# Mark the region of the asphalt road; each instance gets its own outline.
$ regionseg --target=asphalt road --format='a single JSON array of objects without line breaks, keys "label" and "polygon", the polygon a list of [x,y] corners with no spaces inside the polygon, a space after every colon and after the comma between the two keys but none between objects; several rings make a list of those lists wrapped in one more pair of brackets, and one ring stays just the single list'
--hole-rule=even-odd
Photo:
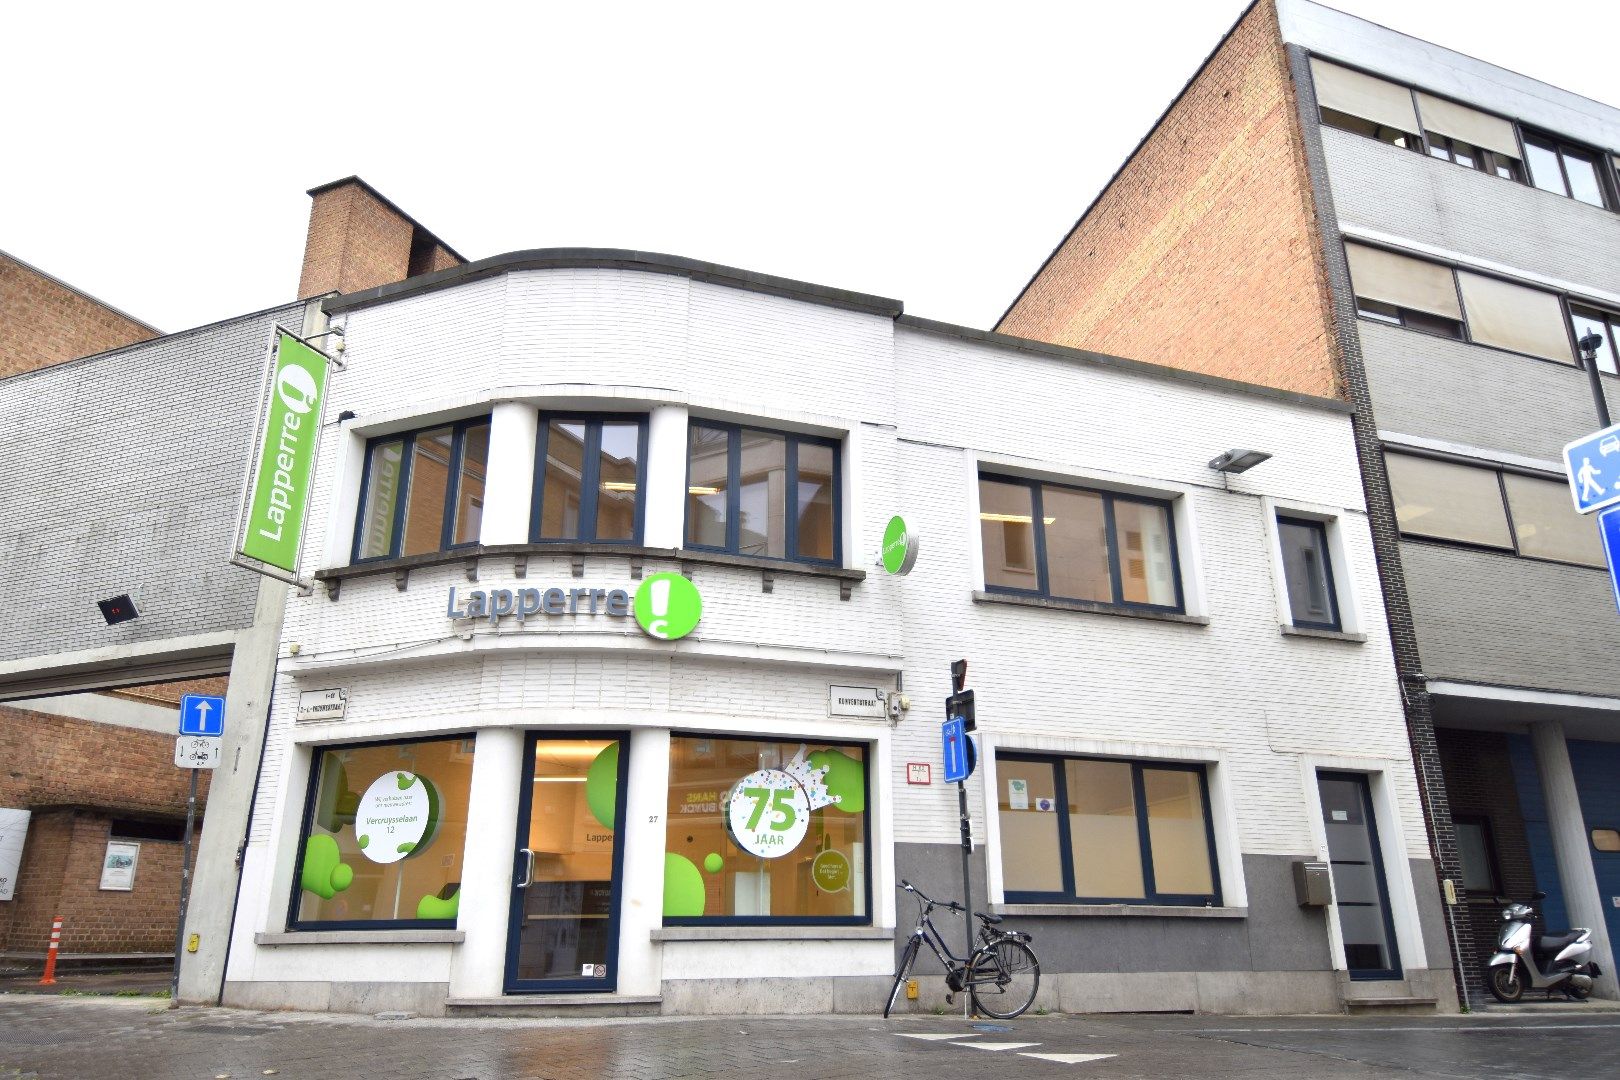
[{"label": "asphalt road", "polygon": [[977,1023],[955,1018],[784,1017],[664,1018],[645,1020],[392,1019],[332,1014],[262,1013],[200,1008],[171,1009],[152,999],[4,995],[0,997],[0,1078],[211,1080],[274,1076],[281,1080],[504,1080],[587,1077],[767,1077],[778,1080],[854,1077],[1073,1077],[1077,1080],[1184,1077],[1307,1080],[1315,1078],[1600,1078],[1620,1076],[1620,1013],[1524,1012],[1461,1018],[1312,1017],[1259,1019],[1188,1016],[1030,1017],[1006,1023]]}]

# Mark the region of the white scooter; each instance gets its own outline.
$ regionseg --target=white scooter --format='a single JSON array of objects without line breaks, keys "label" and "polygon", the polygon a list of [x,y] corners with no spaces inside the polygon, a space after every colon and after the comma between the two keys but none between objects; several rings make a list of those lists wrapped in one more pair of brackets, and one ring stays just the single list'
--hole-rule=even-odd
[{"label": "white scooter", "polygon": [[[1527,988],[1550,992],[1557,990],[1576,1000],[1587,1000],[1592,990],[1594,978],[1600,974],[1597,965],[1589,961],[1591,930],[1579,927],[1559,933],[1534,934],[1531,906],[1520,903],[1510,903],[1499,897],[1498,901],[1509,904],[1502,913],[1503,925],[1498,936],[1497,951],[1488,964],[1488,987],[1497,1000],[1508,1004],[1520,1002]],[[1545,892],[1533,893],[1532,901],[1544,900]]]}]

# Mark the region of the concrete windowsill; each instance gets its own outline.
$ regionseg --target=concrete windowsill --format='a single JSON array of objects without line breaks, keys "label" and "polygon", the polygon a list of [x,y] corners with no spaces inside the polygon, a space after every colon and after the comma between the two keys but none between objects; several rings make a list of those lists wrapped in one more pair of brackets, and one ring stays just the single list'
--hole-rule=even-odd
[{"label": "concrete windowsill", "polygon": [[465,933],[458,930],[425,929],[421,930],[383,930],[375,931],[346,929],[342,930],[257,933],[253,936],[256,945],[373,944],[458,944],[465,941]]},{"label": "concrete windowsill", "polygon": [[894,940],[895,929],[869,926],[673,926],[652,928],[650,936],[652,941],[699,941],[703,942],[738,941]]},{"label": "concrete windowsill", "polygon": [[441,551],[320,568],[313,575],[318,581],[331,582],[354,578],[390,574],[443,565],[474,564],[483,559],[516,558],[528,559],[603,558],[635,560],[673,560],[683,564],[722,566],[766,571],[783,574],[830,578],[851,582],[863,581],[867,575],[864,569],[745,556],[690,549],[655,548],[633,545],[574,543],[525,543],[500,545],[470,545]]},{"label": "concrete windowsill", "polygon": [[975,603],[1003,604],[1066,611],[1203,626],[1208,626],[1210,621],[1207,617],[1119,606],[1094,602],[1014,595],[976,590],[971,594]]},{"label": "concrete windowsill", "polygon": [[1199,907],[1171,905],[1087,904],[993,904],[993,913],[1011,916],[1190,918],[1236,919],[1247,918],[1248,907]]},{"label": "concrete windowsill", "polygon": [[1280,624],[1280,630],[1283,636],[1305,637],[1354,643],[1366,643],[1367,635],[1363,634],[1312,628],[1298,627],[1288,624]]}]

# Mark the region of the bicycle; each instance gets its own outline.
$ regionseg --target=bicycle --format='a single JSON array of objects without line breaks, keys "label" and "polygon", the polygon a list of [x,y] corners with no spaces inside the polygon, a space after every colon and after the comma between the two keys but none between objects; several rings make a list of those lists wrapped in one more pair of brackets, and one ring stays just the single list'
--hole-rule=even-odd
[{"label": "bicycle", "polygon": [[905,946],[883,1014],[888,1019],[924,942],[946,969],[947,1001],[966,988],[977,1011],[995,1019],[1012,1019],[1024,1013],[1034,1001],[1041,973],[1038,961],[1029,945],[1033,937],[1025,932],[996,929],[1002,917],[981,912],[975,913],[982,922],[980,937],[982,942],[969,958],[956,957],[933,924],[930,913],[939,905],[959,914],[966,910],[954,901],[935,901],[903,879],[898,887],[919,897],[919,919]]}]

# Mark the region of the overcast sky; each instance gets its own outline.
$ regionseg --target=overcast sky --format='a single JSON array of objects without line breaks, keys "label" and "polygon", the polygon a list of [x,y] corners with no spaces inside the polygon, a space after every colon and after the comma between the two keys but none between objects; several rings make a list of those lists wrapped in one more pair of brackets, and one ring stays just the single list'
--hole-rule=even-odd
[{"label": "overcast sky", "polygon": [[[357,172],[470,260],[526,247],[633,246],[902,299],[911,314],[988,328],[1241,12],[1241,0],[1102,3],[533,4],[82,4],[10,4],[0,22],[0,67],[12,92],[3,124],[6,166],[0,173],[0,248],[169,332],[291,300],[296,290],[311,186]],[[1341,9],[1613,104],[1620,104],[1620,5],[1611,0],[1338,0]]]}]

